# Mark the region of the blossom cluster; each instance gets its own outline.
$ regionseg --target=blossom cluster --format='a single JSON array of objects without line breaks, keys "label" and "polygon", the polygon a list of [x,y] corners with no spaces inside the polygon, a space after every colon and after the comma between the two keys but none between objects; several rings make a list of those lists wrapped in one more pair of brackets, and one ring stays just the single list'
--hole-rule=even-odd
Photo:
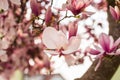
[{"label": "blossom cluster", "polygon": [[[115,56],[120,55],[120,50],[119,46],[120,42],[120,38],[118,38],[115,42],[113,38],[113,37],[105,33],[103,33],[99,34],[99,38],[94,32],[94,28],[91,25],[79,26],[79,22],[82,21],[86,20],[96,12],[89,11],[85,10],[90,6],[95,7],[96,10],[102,10],[106,12],[107,6],[107,1],[105,0],[101,0],[97,3],[93,0],[66,0],[66,3],[62,4],[62,7],[60,8],[53,7],[53,1],[55,0],[0,0],[0,80],[16,80],[16,74],[20,76],[21,76],[18,80],[20,80],[23,74],[31,75],[44,74],[53,74],[54,72],[54,66],[53,68],[54,61],[52,61],[52,58],[58,56],[59,58],[63,57],[67,65],[70,66],[81,64],[84,62],[84,57],[91,55],[96,55],[96,56],[99,60],[99,61],[95,69],[96,70],[97,70],[101,63],[103,58],[104,58],[109,55],[111,55]],[[109,10],[111,14],[116,21],[120,21],[120,10],[118,6],[117,5],[113,8],[111,5]],[[87,33],[88,36],[84,38],[89,41],[91,39],[93,40],[93,44],[91,44],[95,47],[93,49],[89,44],[84,51],[81,47],[82,40]],[[86,31],[82,34],[80,34],[78,29],[80,27],[84,27]],[[61,23],[67,18],[70,19],[70,18],[74,18],[74,20],[72,21],[65,22],[66,24]],[[60,13],[65,12],[64,16]],[[47,77],[46,80],[47,80],[52,77]],[[11,72],[13,74],[8,74]],[[70,15],[68,14],[70,11]],[[56,12],[53,11],[55,10]]]}]

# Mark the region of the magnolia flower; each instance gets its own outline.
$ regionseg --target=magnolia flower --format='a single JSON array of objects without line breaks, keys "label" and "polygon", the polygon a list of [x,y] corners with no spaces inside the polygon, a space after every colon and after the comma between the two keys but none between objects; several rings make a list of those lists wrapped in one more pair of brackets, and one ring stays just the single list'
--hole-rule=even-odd
[{"label": "magnolia flower", "polygon": [[57,31],[57,30],[51,27],[49,27],[45,28],[45,30],[43,32],[42,38],[43,44],[50,50],[45,50],[49,52],[48,53],[61,55],[73,53],[78,50],[78,49],[80,45],[80,36],[73,36],[69,39],[67,39],[66,35],[62,32],[61,31]]},{"label": "magnolia flower", "polygon": [[120,42],[120,38],[118,39],[114,42],[113,37],[111,36],[106,35],[108,34],[102,33],[101,33],[99,37],[99,43],[101,47],[97,46],[94,47],[97,49],[91,49],[91,48],[87,51],[91,54],[94,55],[98,55],[99,61],[95,69],[96,70],[99,66],[103,57],[106,55],[119,55],[120,53],[120,49],[117,49]]},{"label": "magnolia flower", "polygon": [[117,5],[116,7],[115,5],[114,9],[111,5],[110,8],[110,12],[114,19],[116,20],[120,20],[120,11]]},{"label": "magnolia flower", "polygon": [[85,9],[83,8],[85,8],[93,1],[91,0],[67,0],[67,4],[65,4],[64,3],[63,8],[67,8],[69,10],[75,15],[77,15]]},{"label": "magnolia flower", "polygon": [[[117,48],[120,42],[120,38],[118,39],[114,42],[113,37],[111,36],[109,36],[104,33],[102,33],[99,37],[99,43],[101,47],[97,46],[96,47],[96,51],[95,49],[91,49],[90,52],[91,54],[96,55],[100,54],[111,55],[116,55],[120,54],[120,53],[115,53],[117,52]],[[119,49],[118,48],[118,50],[119,50]]]},{"label": "magnolia flower", "polygon": [[[7,10],[9,7],[8,0],[0,0],[0,9]],[[10,0],[13,4],[18,5],[22,4],[21,3],[20,0]]]}]

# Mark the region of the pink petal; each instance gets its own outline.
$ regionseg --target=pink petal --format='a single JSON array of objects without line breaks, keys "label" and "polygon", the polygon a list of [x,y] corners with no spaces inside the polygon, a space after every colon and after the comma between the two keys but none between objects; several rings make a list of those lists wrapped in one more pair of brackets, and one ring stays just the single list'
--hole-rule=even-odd
[{"label": "pink petal", "polygon": [[114,54],[116,55],[120,55],[120,49],[117,49],[116,53]]},{"label": "pink petal", "polygon": [[114,40],[112,36],[110,36],[110,49],[112,49],[114,44]]},{"label": "pink petal", "polygon": [[120,44],[120,36],[115,42],[113,46],[116,47]]},{"label": "pink petal", "polygon": [[57,49],[57,45],[58,46],[56,42],[57,42],[57,39],[59,42],[59,38],[57,33],[58,33],[55,29],[51,27],[49,27],[45,28],[45,30],[43,31],[42,40],[44,45],[49,49]]},{"label": "pink petal", "polygon": [[117,53],[112,52],[110,53],[105,53],[108,55],[115,55]]},{"label": "pink petal", "polygon": [[84,0],[85,6],[86,6],[90,5],[93,0]]},{"label": "pink petal", "polygon": [[93,49],[90,48],[88,52],[93,55],[97,55],[100,54],[100,51]]},{"label": "pink petal", "polygon": [[38,0],[30,0],[30,4],[32,11],[32,13],[36,16],[38,16],[40,13],[40,9],[41,11],[40,6],[40,4],[36,1]]},{"label": "pink petal", "polygon": [[104,50],[98,46],[99,45],[94,44],[94,48],[100,52],[104,52]]},{"label": "pink petal", "polygon": [[49,27],[45,28],[45,30],[43,31],[42,40],[44,45],[49,49],[61,49],[59,48],[63,47],[63,45],[67,44],[67,39],[63,33],[61,32],[59,32],[55,29],[51,27]]},{"label": "pink petal", "polygon": [[59,38],[60,41],[58,42],[59,46],[60,48],[61,46],[64,50],[68,45],[68,40],[64,33],[61,31],[58,32],[59,36],[60,40]]},{"label": "pink petal", "polygon": [[83,8],[85,4],[83,0],[79,1],[81,0],[72,0],[72,3],[73,7],[77,10]]},{"label": "pink petal", "polygon": [[10,0],[13,4],[20,5],[21,4],[20,0]]},{"label": "pink petal", "polygon": [[0,9],[7,10],[9,6],[8,3],[8,1],[6,0],[0,0]]},{"label": "pink petal", "polygon": [[49,25],[52,19],[52,14],[51,7],[49,6],[45,14],[45,21],[46,25]]},{"label": "pink petal", "polygon": [[73,23],[70,23],[68,27],[69,33],[69,38],[73,36],[76,36],[77,32],[78,26],[76,22],[71,22]]},{"label": "pink petal", "polygon": [[99,67],[102,61],[101,60],[100,58],[94,70],[95,70],[96,72]]},{"label": "pink petal", "polygon": [[63,54],[67,54],[72,53],[78,50],[78,49],[80,45],[80,40],[81,42],[80,36],[73,36],[75,37],[71,37],[69,41],[69,43],[67,49],[64,50],[66,51],[62,51]]},{"label": "pink petal", "polygon": [[104,33],[101,33],[99,37],[99,42],[103,49],[107,52],[109,52],[110,48],[110,37]]},{"label": "pink petal", "polygon": [[120,17],[120,11],[118,7],[119,6],[115,6],[115,10],[117,15],[117,19],[119,19]]},{"label": "pink petal", "polygon": [[114,19],[117,20],[118,20],[117,16],[118,16],[115,10],[111,5],[110,8],[110,12]]},{"label": "pink petal", "polygon": [[102,52],[99,56],[96,57],[100,59],[99,60],[95,68],[95,70],[96,72],[99,67],[101,63],[104,56]]}]

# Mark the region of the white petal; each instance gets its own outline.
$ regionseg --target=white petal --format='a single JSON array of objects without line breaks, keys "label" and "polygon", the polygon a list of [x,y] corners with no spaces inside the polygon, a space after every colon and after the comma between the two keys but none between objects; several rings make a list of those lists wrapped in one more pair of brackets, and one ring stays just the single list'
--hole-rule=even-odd
[{"label": "white petal", "polygon": [[8,3],[8,1],[6,0],[0,0],[0,9],[7,10],[9,6]]},{"label": "white petal", "polygon": [[60,48],[61,46],[64,50],[68,45],[68,40],[64,33],[60,31],[57,33],[59,34],[60,42],[57,43],[60,45]]},{"label": "white petal", "polygon": [[44,52],[47,54],[56,55],[60,54],[56,51],[48,50],[44,50]]},{"label": "white petal", "polygon": [[43,42],[44,45],[49,49],[60,49],[60,48],[64,46],[62,45],[65,45],[67,41],[67,39],[63,33],[59,32],[55,29],[51,27],[47,27],[43,32],[42,38]]},{"label": "white petal", "polygon": [[45,28],[45,30],[43,31],[42,40],[44,45],[49,49],[56,49],[57,47],[56,40],[59,40],[58,34],[56,33],[58,33],[55,29],[51,27],[49,27]]},{"label": "white petal", "polygon": [[68,54],[74,52],[79,48],[81,39],[80,40],[80,36],[74,36],[70,38],[68,47],[67,48],[64,52],[63,50],[63,54]]},{"label": "white petal", "polygon": [[13,4],[20,5],[21,4],[20,0],[10,0]]}]

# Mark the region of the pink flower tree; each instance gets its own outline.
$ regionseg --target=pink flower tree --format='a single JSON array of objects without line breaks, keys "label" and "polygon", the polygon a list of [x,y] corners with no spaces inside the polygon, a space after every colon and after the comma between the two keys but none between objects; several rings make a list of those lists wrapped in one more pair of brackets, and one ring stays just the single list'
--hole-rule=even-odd
[{"label": "pink flower tree", "polygon": [[[96,67],[94,66],[96,73],[98,69],[99,71],[99,65],[100,67],[102,63],[104,59],[104,58],[108,58],[112,56],[115,57],[120,55],[120,38],[118,37],[117,36],[118,39],[114,41],[114,36],[101,32],[99,34],[97,33],[99,29],[103,29],[104,27],[102,22],[103,18],[98,21],[99,22],[96,27],[93,27],[95,26],[97,21],[93,16],[99,11],[107,12],[107,8],[110,12],[113,17],[118,23],[114,22],[119,25],[120,17],[120,7],[119,9],[120,1],[116,0],[116,4],[114,8],[112,6],[108,5],[106,0],[99,0],[96,2],[97,0],[68,0],[64,3],[58,3],[62,6],[58,9],[55,5],[55,0],[0,0],[0,80],[25,80],[33,78],[37,78],[33,76],[39,75],[40,80],[56,80],[56,76],[57,77],[61,80],[72,80],[78,77],[79,76],[72,78],[70,77],[75,75],[69,75],[68,79],[62,74],[60,72],[56,74],[55,71],[57,69],[57,70],[61,69],[61,67],[54,69],[56,60],[52,61],[52,59],[57,57],[57,60],[60,60],[62,58],[63,63],[67,64],[68,67],[78,66],[84,64],[89,55],[89,61],[93,59],[91,56],[93,55],[100,61],[96,62],[98,63]],[[93,11],[88,9],[92,7]],[[99,18],[100,14],[96,17]],[[92,49],[91,46],[95,46]],[[66,72],[69,69],[65,70]],[[64,71],[64,70],[61,70],[61,72]],[[110,6],[109,8],[106,6]],[[88,44],[87,46],[86,48],[86,44]]]}]

